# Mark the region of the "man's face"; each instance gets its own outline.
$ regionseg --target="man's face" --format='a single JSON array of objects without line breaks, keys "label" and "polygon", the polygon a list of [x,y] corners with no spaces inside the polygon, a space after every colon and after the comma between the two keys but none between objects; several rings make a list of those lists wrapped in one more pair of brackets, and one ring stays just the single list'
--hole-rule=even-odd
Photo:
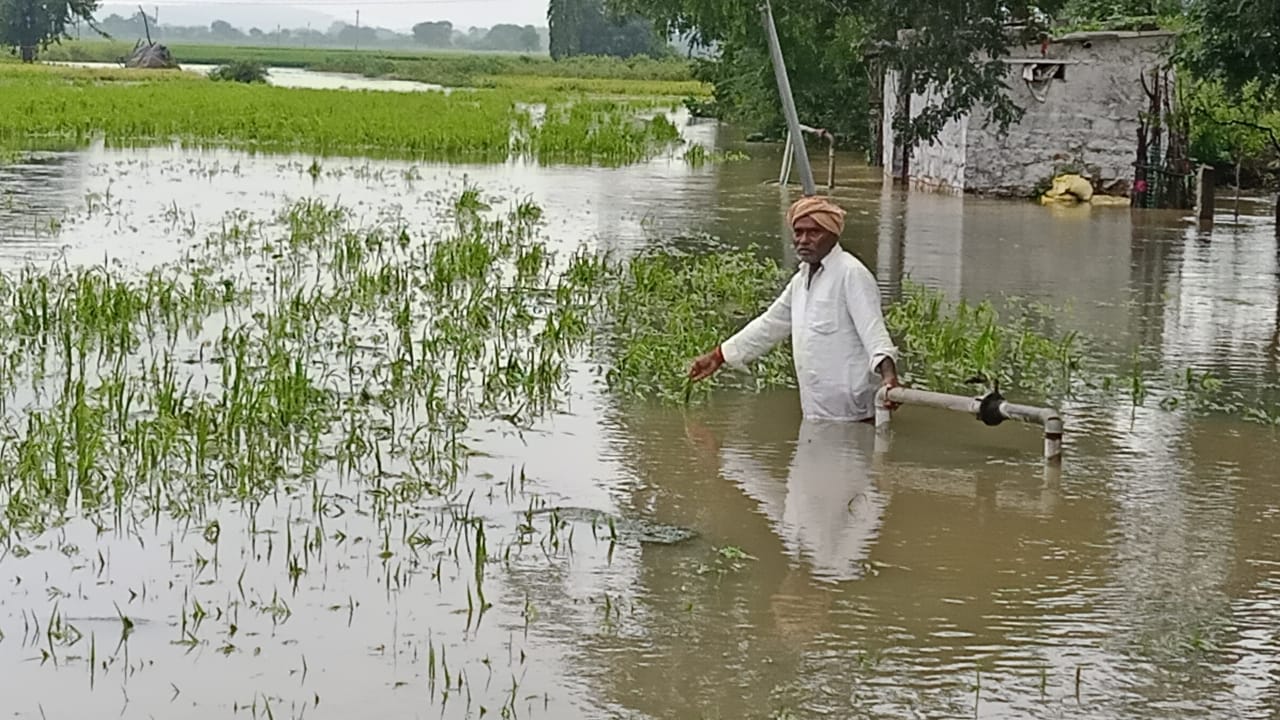
[{"label": "man's face", "polygon": [[793,224],[794,247],[799,258],[805,262],[816,262],[821,260],[835,245],[838,240],[837,236],[824,229],[811,217],[802,217]]}]

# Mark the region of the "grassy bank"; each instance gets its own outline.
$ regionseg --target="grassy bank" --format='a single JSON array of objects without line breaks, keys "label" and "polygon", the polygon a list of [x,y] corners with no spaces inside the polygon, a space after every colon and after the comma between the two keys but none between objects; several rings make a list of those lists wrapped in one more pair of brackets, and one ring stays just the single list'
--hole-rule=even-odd
[{"label": "grassy bank", "polygon": [[[358,74],[370,77],[410,80],[452,87],[511,87],[558,88],[573,85],[572,89],[622,94],[707,95],[711,88],[693,79],[691,65],[685,60],[624,59],[599,57],[574,58],[557,62],[545,56],[490,53],[373,51],[176,44],[169,47],[180,63],[219,65],[248,60],[272,66]],[[133,44],[107,41],[71,41],[50,48],[40,56],[43,60],[85,62],[119,62],[130,53]]]},{"label": "grassy bank", "polygon": [[[331,154],[362,154],[432,160],[503,161],[518,156],[549,162],[623,163],[637,161],[674,148],[680,141],[677,129],[663,116],[644,120],[637,115],[653,103],[616,101],[594,102],[554,92],[535,93],[498,90],[412,93],[309,90],[215,82],[179,72],[151,73],[110,69],[74,70],[45,66],[0,66],[0,144],[9,147],[57,142],[85,142],[99,134],[111,145],[142,145],[180,141],[186,144]],[[529,102],[546,104],[545,120],[535,121]]]},{"label": "grassy bank", "polygon": [[176,70],[143,70],[118,67],[105,68],[97,67],[89,68],[52,66],[41,64],[26,64],[15,62],[0,62],[0,82],[6,83],[27,82],[37,83],[59,81],[70,84],[125,83],[161,83],[173,81],[189,81],[196,79],[192,73]]}]

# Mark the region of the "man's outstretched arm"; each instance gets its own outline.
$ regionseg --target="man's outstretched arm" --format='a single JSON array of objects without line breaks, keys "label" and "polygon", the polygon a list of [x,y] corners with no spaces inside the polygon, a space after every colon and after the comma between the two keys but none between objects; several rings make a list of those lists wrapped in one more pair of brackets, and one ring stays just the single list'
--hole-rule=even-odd
[{"label": "man's outstretched arm", "polygon": [[793,278],[765,312],[755,318],[737,333],[719,346],[694,361],[689,372],[689,378],[696,382],[709,377],[726,364],[736,367],[742,367],[761,357],[791,333],[791,299]]}]

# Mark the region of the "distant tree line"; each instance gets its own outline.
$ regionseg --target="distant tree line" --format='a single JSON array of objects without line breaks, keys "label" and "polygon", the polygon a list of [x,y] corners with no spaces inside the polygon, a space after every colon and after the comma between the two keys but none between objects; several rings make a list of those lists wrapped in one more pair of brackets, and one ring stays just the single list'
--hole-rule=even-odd
[{"label": "distant tree line", "polygon": [[58,39],[90,39],[105,36],[128,41],[149,36],[157,42],[172,42],[303,47],[406,49],[424,48],[537,53],[545,51],[549,30],[528,25],[497,24],[490,28],[471,27],[464,32],[446,21],[418,23],[410,33],[401,33],[385,28],[364,26],[338,21],[325,28],[239,28],[217,19],[208,26],[160,25],[154,15],[138,12],[126,17],[115,13],[96,20],[98,0],[65,0],[61,2],[45,2],[37,0],[0,0],[0,47],[6,47],[28,61],[34,60],[39,51]]},{"label": "distant tree line", "polygon": [[664,34],[658,33],[652,21],[634,13],[618,12],[604,4],[604,0],[550,0],[548,9],[549,49],[551,56],[556,59],[578,55],[603,55],[621,57],[644,55],[655,57],[670,55],[673,51]]},{"label": "distant tree line", "polygon": [[456,30],[450,21],[426,21],[414,25],[412,29],[413,40],[422,46],[438,49],[447,49],[451,48],[477,50],[536,52],[543,50],[543,39],[538,29],[531,25],[498,24],[490,28],[472,28],[466,33]]},{"label": "distant tree line", "polygon": [[[418,23],[408,35],[379,27],[361,26],[339,21],[322,30],[310,28],[249,28],[246,32],[222,20],[213,21],[208,27],[192,26],[157,25],[156,18],[148,15],[152,38],[158,41],[324,47],[404,49],[419,47],[484,51],[502,51],[535,53],[544,51],[544,31],[530,25],[499,24],[489,28],[470,28],[465,32],[456,29],[447,21]],[[125,38],[143,37],[145,31],[142,12],[128,17],[112,14],[96,24],[112,37]]]}]

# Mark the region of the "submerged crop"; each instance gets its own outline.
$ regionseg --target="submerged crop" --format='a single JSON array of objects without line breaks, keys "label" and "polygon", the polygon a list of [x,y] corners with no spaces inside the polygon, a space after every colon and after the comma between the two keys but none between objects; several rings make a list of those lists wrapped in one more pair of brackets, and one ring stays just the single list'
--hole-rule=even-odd
[{"label": "submerged crop", "polygon": [[[73,516],[144,517],[165,513],[204,521],[206,508],[223,500],[254,504],[281,491],[311,490],[315,503],[326,504],[323,481],[377,489],[390,508],[418,497],[448,498],[472,456],[464,435],[477,423],[494,423],[521,433],[566,402],[568,377],[594,342],[606,387],[622,397],[687,403],[693,391],[683,380],[688,361],[747,322],[780,290],[789,273],[774,261],[746,250],[687,256],[655,251],[617,262],[580,248],[566,256],[539,239],[542,210],[527,200],[494,211],[478,188],[469,187],[451,200],[444,222],[428,235],[413,234],[394,220],[359,226],[347,208],[308,199],[293,201],[268,220],[233,214],[182,259],[138,276],[116,266],[27,268],[0,280],[0,490],[2,534],[38,532]],[[1029,320],[1003,321],[988,307],[948,309],[932,293],[910,286],[903,300],[887,309],[891,330],[904,350],[903,377],[916,386],[953,391],[973,373],[985,372],[1020,390],[1048,381],[1068,382],[1080,356],[1073,337],[1052,338]],[[726,373],[696,388],[700,395],[718,387],[752,391],[795,383],[786,342],[747,373]]]},{"label": "submerged crop", "polygon": [[552,269],[556,258],[534,234],[540,210],[523,202],[498,219],[486,219],[470,191],[455,206],[452,226],[438,237],[413,237],[399,227],[356,228],[344,208],[300,199],[269,223],[246,223],[236,217],[182,261],[133,278],[115,267],[28,269],[0,279],[0,404],[6,439],[0,447],[0,498],[5,508],[2,531],[38,532],[72,513],[146,514],[163,511],[200,517],[207,504],[227,496],[249,501],[325,474],[383,484],[391,464],[413,469],[394,479],[401,497],[449,491],[469,454],[459,436],[473,420],[495,418],[518,428],[558,405],[570,356],[587,336],[591,295],[581,281],[597,276],[587,255],[572,256],[561,274]]},{"label": "submerged crop", "polygon": [[[682,87],[695,94],[707,94],[710,87],[693,79],[693,63],[683,58],[652,59],[644,57],[620,58],[597,56],[578,56],[553,60],[545,55],[447,51],[356,50],[328,47],[240,47],[199,43],[171,43],[169,47],[179,62],[216,65],[245,61],[259,62],[266,65],[400,78],[459,87],[476,87],[495,82],[502,84],[526,80],[630,82],[619,86],[643,94],[651,86],[665,95],[674,87]],[[41,51],[42,60],[121,62],[132,52],[133,42],[79,41],[70,40]]]},{"label": "submerged crop", "polygon": [[388,92],[302,89],[214,82],[180,73],[167,75],[164,82],[136,82],[138,75],[129,71],[89,72],[64,69],[15,70],[7,66],[0,70],[0,145],[13,146],[73,141],[83,144],[99,136],[112,145],[182,144],[331,154],[359,153],[418,159],[502,162],[515,157],[531,157],[543,162],[635,162],[666,152],[681,144],[679,134],[665,115],[646,119],[639,114],[653,103],[590,100],[553,92],[483,91],[435,92]]}]

